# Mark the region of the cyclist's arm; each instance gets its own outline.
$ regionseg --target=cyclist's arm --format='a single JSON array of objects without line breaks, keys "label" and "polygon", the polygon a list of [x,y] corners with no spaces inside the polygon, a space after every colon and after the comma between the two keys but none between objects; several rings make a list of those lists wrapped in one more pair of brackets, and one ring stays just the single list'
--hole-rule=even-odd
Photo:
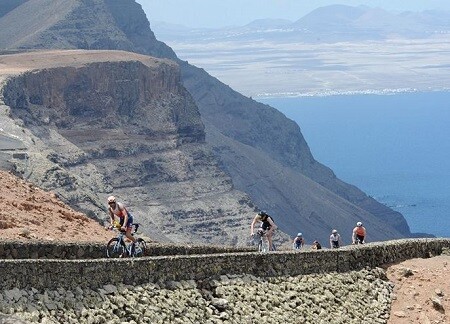
[{"label": "cyclist's arm", "polygon": [[356,243],[356,228],[354,228],[352,234],[352,240],[353,244]]},{"label": "cyclist's arm", "polygon": [[112,208],[108,207],[109,216],[110,218],[110,223],[112,227],[114,224],[114,214],[111,209]]},{"label": "cyclist's arm", "polygon": [[251,224],[250,233],[250,235],[253,235],[253,230],[255,225],[258,220],[258,216],[255,216]]}]

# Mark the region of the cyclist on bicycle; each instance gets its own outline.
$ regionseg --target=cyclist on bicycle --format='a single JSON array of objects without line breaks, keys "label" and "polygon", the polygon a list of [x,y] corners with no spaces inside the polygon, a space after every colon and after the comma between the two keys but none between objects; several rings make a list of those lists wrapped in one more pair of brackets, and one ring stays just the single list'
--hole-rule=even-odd
[{"label": "cyclist on bicycle", "polygon": [[356,226],[353,230],[352,235],[352,240],[353,244],[363,244],[365,243],[366,231],[365,227],[363,227],[362,222],[357,222]]},{"label": "cyclist on bicycle", "polygon": [[255,233],[254,232],[254,228],[257,222],[260,222],[260,229],[263,230],[268,240],[269,246],[269,251],[273,249],[272,242],[272,237],[275,229],[277,229],[277,225],[274,224],[273,218],[263,211],[260,211],[254,218],[251,224],[251,235],[252,237]]},{"label": "cyclist on bicycle", "polygon": [[298,233],[296,237],[295,237],[293,241],[293,245],[294,249],[300,249],[304,246],[305,242],[305,241],[303,237],[302,233]]},{"label": "cyclist on bicycle", "polygon": [[315,250],[319,250],[323,248],[322,247],[320,243],[316,240],[315,240],[312,245],[311,248]]},{"label": "cyclist on bicycle", "polygon": [[126,236],[132,243],[132,252],[134,248],[135,239],[131,233],[133,221],[133,216],[130,214],[122,203],[116,201],[116,198],[113,196],[109,196],[107,199],[109,207],[108,208],[110,219],[111,226],[114,227],[115,216],[119,217],[119,223],[121,227],[121,231],[124,231]]},{"label": "cyclist on bicycle", "polygon": [[333,229],[331,234],[330,237],[330,248],[339,248],[342,244],[341,236],[340,235],[337,231],[336,229]]}]

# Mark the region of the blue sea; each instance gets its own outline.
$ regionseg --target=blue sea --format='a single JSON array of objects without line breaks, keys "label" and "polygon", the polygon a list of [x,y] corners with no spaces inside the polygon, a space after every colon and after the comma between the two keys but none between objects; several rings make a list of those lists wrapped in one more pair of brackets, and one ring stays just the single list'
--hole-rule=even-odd
[{"label": "blue sea", "polygon": [[339,178],[359,188],[382,203],[403,214],[413,232],[429,233],[441,237],[450,237],[450,92],[413,92],[388,95],[348,95],[305,97],[258,99],[258,101],[268,104],[282,112],[289,118],[297,122],[316,160],[331,168]]}]

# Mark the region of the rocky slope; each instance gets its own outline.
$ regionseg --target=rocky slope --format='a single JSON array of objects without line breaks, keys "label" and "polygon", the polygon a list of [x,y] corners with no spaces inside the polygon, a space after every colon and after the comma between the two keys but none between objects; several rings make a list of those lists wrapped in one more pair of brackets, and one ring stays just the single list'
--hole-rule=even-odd
[{"label": "rocky slope", "polygon": [[62,202],[55,193],[42,190],[31,183],[23,180],[5,171],[0,171],[0,180],[2,184],[1,190],[0,201],[2,208],[0,211],[0,235],[3,240],[28,241],[31,240],[48,241],[79,242],[106,242],[113,236],[112,232],[107,230],[97,222],[90,218],[86,215],[74,210]]},{"label": "rocky slope", "polygon": [[142,231],[156,240],[163,241],[246,244],[249,224],[254,211],[251,201],[244,193],[234,190],[230,179],[219,167],[211,152],[204,143],[204,130],[197,107],[181,83],[179,69],[173,62],[125,52],[85,51],[76,50],[7,55],[0,57],[1,64],[7,68],[0,71],[5,79],[2,91],[4,104],[2,117],[3,133],[18,139],[26,148],[26,158],[15,160],[15,170],[44,188],[55,190],[69,203],[97,219],[107,219],[105,208],[106,196],[114,192],[142,225]]},{"label": "rocky slope", "polygon": [[[248,194],[255,205],[272,213],[283,230],[292,235],[301,230],[309,240],[327,237],[332,227],[337,227],[340,232],[350,232],[356,221],[361,220],[371,229],[370,241],[410,236],[408,225],[400,214],[380,204],[356,188],[337,179],[332,171],[315,161],[297,125],[272,108],[258,103],[237,93],[200,69],[178,60],[172,50],[162,43],[157,41],[140,6],[133,1],[96,0],[58,1],[49,7],[46,0],[18,1],[15,8],[0,5],[0,12],[9,10],[0,20],[0,48],[11,51],[32,48],[85,48],[122,49],[175,60],[180,64],[183,83],[192,96],[200,112],[206,131],[206,142],[212,149],[215,156],[206,154],[214,169],[221,175],[224,171],[230,176],[228,184]],[[208,213],[198,212],[194,205],[184,206],[192,217],[191,229],[198,228],[194,223],[206,217],[216,220],[215,215],[224,215],[221,207],[217,207],[216,198],[209,200],[194,190],[193,194],[207,205]],[[135,191],[129,183],[110,183],[115,189],[128,187],[125,191],[140,201],[147,201],[148,196],[141,190]],[[234,215],[241,210],[241,197],[233,197],[234,203],[220,201],[219,205],[230,204],[228,210]],[[161,200],[168,201],[187,192],[185,188],[173,193],[166,191]],[[29,23],[22,24],[20,17],[33,16]],[[152,206],[143,207],[145,215],[154,211]],[[167,211],[166,216],[181,219],[177,214]],[[40,26],[38,33],[29,33],[36,24]],[[223,227],[224,222],[213,222],[212,226]],[[203,229],[205,236],[211,230],[208,226]],[[39,17],[52,17],[43,23]],[[183,231],[184,225],[171,232]],[[159,173],[158,169],[153,167],[153,172]],[[213,181],[211,187],[217,186]],[[131,172],[138,172],[132,168]]]},{"label": "rocky slope", "polygon": [[[15,289],[0,291],[0,323],[6,323],[160,323],[172,322],[195,323],[243,323],[247,322],[276,323],[298,323],[298,319],[303,318],[305,323],[313,323],[321,320],[333,323],[359,323],[364,320],[376,323],[402,324],[447,323],[450,304],[450,284],[448,280],[450,269],[450,255],[446,254],[428,259],[413,259],[381,269],[367,270],[342,274],[311,275],[291,277],[260,278],[249,275],[225,276],[200,282],[190,281],[160,283],[135,286],[117,285],[107,285],[100,289],[53,290]],[[112,235],[85,215],[76,212],[56,198],[54,193],[45,191],[8,173],[0,171],[1,186],[0,195],[3,208],[0,214],[0,236],[4,239],[27,241],[37,239],[42,241],[87,242],[104,242]],[[260,307],[267,302],[268,308]],[[133,307],[124,307],[125,302]]]}]

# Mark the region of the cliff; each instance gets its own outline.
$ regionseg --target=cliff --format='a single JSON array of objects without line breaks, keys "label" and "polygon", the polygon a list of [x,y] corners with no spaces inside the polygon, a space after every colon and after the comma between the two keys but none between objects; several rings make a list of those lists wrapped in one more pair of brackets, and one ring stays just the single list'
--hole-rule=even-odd
[{"label": "cliff", "polygon": [[[356,188],[339,180],[330,169],[315,161],[297,125],[273,108],[256,102],[241,95],[209,75],[203,70],[178,60],[172,50],[162,43],[157,41],[141,8],[132,0],[119,1],[115,0],[70,1],[70,5],[62,0],[56,1],[54,6],[46,6],[46,0],[37,0],[21,4],[0,18],[0,49],[15,50],[37,48],[84,48],[121,49],[175,60],[181,67],[181,80],[199,109],[201,120],[205,126],[206,144],[213,150],[206,154],[212,166],[204,167],[224,176],[228,185],[246,193],[255,205],[272,213],[281,229],[292,235],[301,230],[309,240],[328,237],[331,228],[336,227],[343,233],[350,230],[360,219],[370,228],[370,241],[410,236],[409,228],[402,215],[379,203]],[[33,23],[18,24],[21,18],[33,12],[44,17],[51,14],[53,20],[41,24],[37,18]],[[194,208],[187,208],[195,222],[208,217]],[[135,191],[136,202],[147,201],[148,192]],[[192,191],[192,196],[204,201],[204,195],[196,189]],[[234,210],[233,215],[239,212],[240,203],[229,205],[228,210]],[[169,202],[174,196],[165,194],[157,198]],[[29,33],[34,24],[40,25],[39,32]],[[179,218],[178,214],[167,211],[167,217]],[[121,188],[120,182],[110,182],[115,189]],[[128,173],[141,172],[141,168],[131,168]],[[161,170],[152,165],[155,177]],[[186,190],[182,189],[175,197],[185,194]],[[223,223],[214,222],[214,226],[223,227]],[[207,215],[222,214],[221,210]],[[150,212],[152,208],[146,206],[145,211]],[[176,176],[172,181],[181,181]],[[210,199],[207,206],[214,204]]]},{"label": "cliff", "polygon": [[234,190],[230,179],[220,168],[204,141],[204,128],[196,105],[181,83],[179,67],[171,61],[118,51],[76,51],[38,52],[1,56],[0,63],[8,68],[0,70],[3,80],[2,95],[4,103],[2,119],[3,131],[19,139],[26,148],[26,158],[15,161],[15,170],[41,187],[54,190],[67,202],[100,220],[107,218],[105,207],[106,196],[112,193],[117,194],[142,226],[143,231],[154,239],[163,241],[246,244],[249,220],[255,212],[250,200],[244,193]]}]

